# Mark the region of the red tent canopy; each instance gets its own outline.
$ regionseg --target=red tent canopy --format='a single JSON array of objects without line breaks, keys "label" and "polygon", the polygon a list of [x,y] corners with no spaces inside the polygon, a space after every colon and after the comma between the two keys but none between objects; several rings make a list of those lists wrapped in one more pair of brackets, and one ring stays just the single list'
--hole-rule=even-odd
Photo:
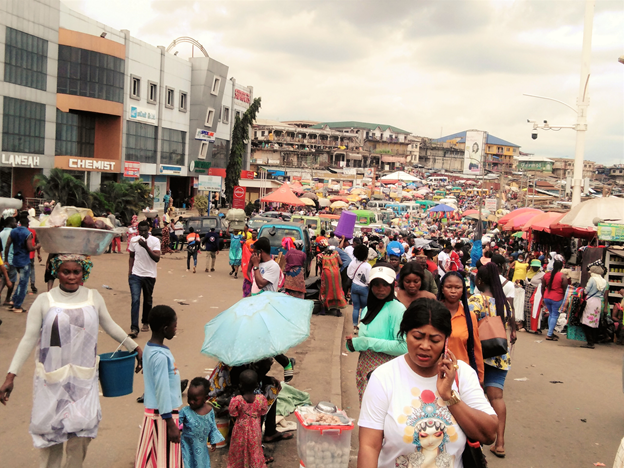
[{"label": "red tent canopy", "polygon": [[289,185],[289,187],[293,192],[298,193],[303,193],[304,191],[303,187],[299,181],[295,181]]},{"label": "red tent canopy", "polygon": [[271,202],[280,203],[298,206],[303,206],[304,204],[292,191],[285,183],[279,188],[261,199],[262,202]]},{"label": "red tent canopy", "polygon": [[547,212],[536,216],[530,219],[522,228],[523,231],[527,231],[531,229],[535,231],[544,231],[550,233],[550,226],[555,223],[559,221],[567,213],[553,212]]},{"label": "red tent canopy", "polygon": [[523,208],[520,208],[513,211],[505,215],[501,218],[498,220],[498,224],[502,226],[503,226],[512,219],[517,216],[526,212],[537,212],[538,214],[543,213],[543,211],[538,209],[527,207]]},{"label": "red tent canopy", "polygon": [[507,231],[510,230],[521,230],[526,223],[531,219],[543,213],[538,210],[538,212],[529,211],[520,214],[512,218],[503,226],[503,230]]}]

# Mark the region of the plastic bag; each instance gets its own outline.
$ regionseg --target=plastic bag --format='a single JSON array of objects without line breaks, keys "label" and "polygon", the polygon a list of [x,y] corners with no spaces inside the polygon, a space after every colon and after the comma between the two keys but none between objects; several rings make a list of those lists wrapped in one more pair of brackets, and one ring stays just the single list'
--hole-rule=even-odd
[{"label": "plastic bag", "polygon": [[63,207],[59,202],[54,208],[52,212],[46,221],[45,225],[49,227],[60,227],[65,226],[67,220],[69,215],[68,215],[66,207]]}]

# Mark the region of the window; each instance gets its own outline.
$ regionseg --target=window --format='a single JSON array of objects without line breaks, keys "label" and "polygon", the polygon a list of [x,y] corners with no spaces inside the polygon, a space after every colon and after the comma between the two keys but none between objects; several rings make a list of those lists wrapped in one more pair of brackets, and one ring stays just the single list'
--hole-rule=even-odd
[{"label": "window", "polygon": [[207,111],[205,122],[205,126],[210,127],[212,127],[214,119],[215,113],[215,109],[211,108],[208,108]]},{"label": "window", "polygon": [[156,137],[157,133],[157,127],[152,125],[131,121],[127,121],[126,146],[126,160],[139,162],[156,164],[157,160],[157,152],[156,154],[157,141]]},{"label": "window", "polygon": [[9,151],[21,153],[44,154],[45,138],[45,104],[12,98],[5,96],[3,100],[2,145],[2,151]]},{"label": "window", "polygon": [[75,112],[65,113],[58,109],[56,111],[56,132],[55,155],[71,156],[94,157],[95,125],[95,115],[83,112]]},{"label": "window", "polygon": [[205,141],[201,141],[199,150],[198,159],[205,160],[206,158],[209,146],[209,142]]},{"label": "window", "polygon": [[101,53],[63,45],[59,45],[57,93],[75,95],[122,103],[124,90],[124,73],[125,65],[122,59]]},{"label": "window", "polygon": [[140,77],[135,76],[131,74],[131,81],[130,98],[138,100],[140,100],[140,95],[141,81]]},{"label": "window", "polygon": [[213,79],[212,89],[211,90],[211,94],[216,95],[218,95],[220,88],[221,78],[220,78],[216,76]]},{"label": "window", "polygon": [[161,146],[161,164],[169,164],[181,166],[184,166],[185,162],[185,154],[186,132],[165,128],[162,129]]},{"label": "window", "polygon": [[147,102],[149,103],[156,104],[157,102],[157,97],[158,87],[157,83],[150,81],[148,81],[148,91]]},{"label": "window", "polygon": [[48,41],[32,35],[7,27],[6,31],[5,60],[4,81],[28,87],[46,91],[47,76]]},{"label": "window", "polygon": [[236,111],[235,113],[235,117],[239,119],[243,118],[242,117],[242,115],[240,111]]},{"label": "window", "polygon": [[166,87],[166,94],[165,107],[168,108],[173,109],[174,107],[174,101],[175,103],[174,95],[175,91],[174,88]]},{"label": "window", "polygon": [[227,124],[228,124],[230,119],[229,117],[230,113],[230,109],[228,107],[224,106],[222,108],[222,117],[221,119],[222,123]]},{"label": "window", "polygon": [[179,102],[179,110],[182,112],[187,112],[188,108],[187,109],[188,103],[188,95],[186,92],[180,91]]}]

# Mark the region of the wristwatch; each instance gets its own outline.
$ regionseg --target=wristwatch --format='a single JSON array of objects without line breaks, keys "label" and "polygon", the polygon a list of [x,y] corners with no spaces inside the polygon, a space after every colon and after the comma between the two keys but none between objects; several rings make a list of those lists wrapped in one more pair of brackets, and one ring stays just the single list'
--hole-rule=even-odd
[{"label": "wristwatch", "polygon": [[448,400],[444,400],[444,404],[448,407],[449,407],[460,402],[461,400],[460,395],[454,390],[452,390],[451,394],[451,398]]},{"label": "wristwatch", "polygon": [[254,272],[255,271],[259,270],[259,267],[255,266],[257,267],[253,267]]}]

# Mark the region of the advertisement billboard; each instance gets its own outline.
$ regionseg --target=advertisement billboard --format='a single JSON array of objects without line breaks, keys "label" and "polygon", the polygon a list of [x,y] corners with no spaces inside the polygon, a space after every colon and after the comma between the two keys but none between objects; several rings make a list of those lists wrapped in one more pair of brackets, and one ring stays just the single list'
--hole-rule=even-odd
[{"label": "advertisement billboard", "polygon": [[246,187],[236,186],[234,188],[233,196],[232,207],[236,209],[244,209],[245,207]]},{"label": "advertisement billboard", "polygon": [[141,177],[140,176],[140,162],[125,161],[124,164],[124,177],[137,178]]},{"label": "advertisement billboard", "polygon": [[222,185],[222,178],[219,176],[209,176],[211,175],[205,176],[201,175],[197,177],[199,178],[198,185],[198,191],[215,191],[220,192]]},{"label": "advertisement billboard", "polygon": [[624,241],[624,224],[604,223],[599,223],[597,229],[598,239],[606,241],[616,241],[620,242]]},{"label": "advertisement billboard", "polygon": [[463,171],[466,174],[472,174],[476,175],[482,173],[483,158],[486,140],[486,132],[480,131],[467,131],[465,140],[465,149]]}]

